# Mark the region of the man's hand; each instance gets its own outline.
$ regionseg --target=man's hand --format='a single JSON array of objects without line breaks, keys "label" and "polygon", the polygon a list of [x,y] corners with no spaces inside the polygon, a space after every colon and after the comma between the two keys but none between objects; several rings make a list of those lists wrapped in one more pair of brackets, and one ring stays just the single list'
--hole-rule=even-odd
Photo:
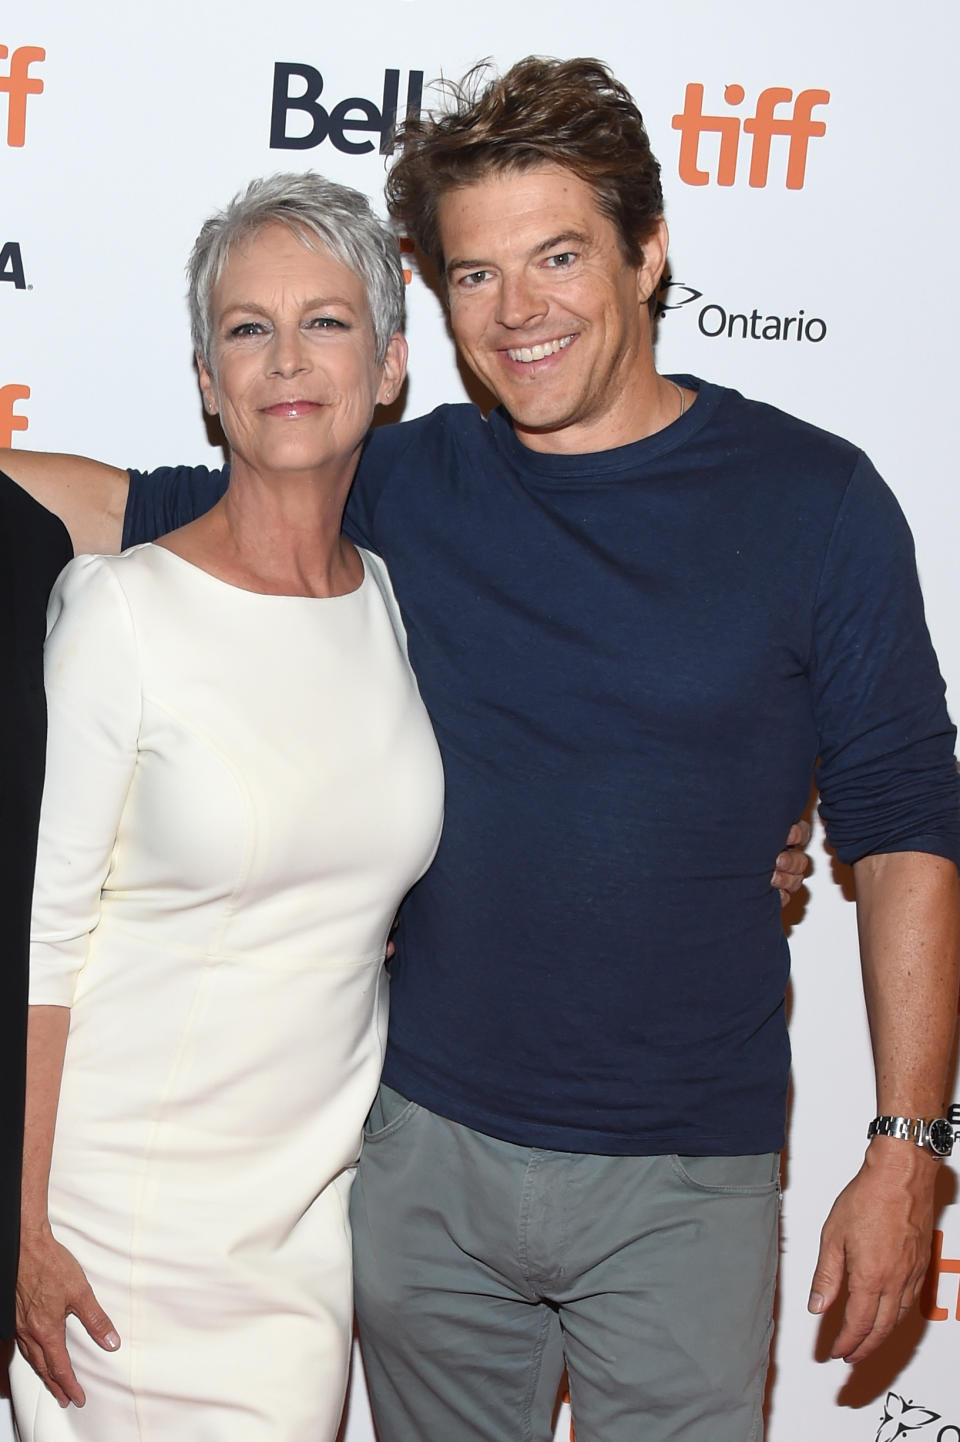
[{"label": "man's hand", "polygon": [[787,906],[791,896],[799,890],[810,868],[810,860],[805,851],[811,840],[811,827],[806,821],[800,820],[792,826],[786,839],[785,848],[776,859],[774,872],[771,878],[771,885],[780,891],[781,907]]},{"label": "man's hand", "polygon": [[830,1355],[855,1364],[873,1352],[916,1300],[928,1265],[934,1209],[934,1188],[940,1162],[911,1144],[894,1138],[875,1138],[871,1143],[860,1171],[838,1197],[823,1228],[819,1256],[808,1304],[809,1311],[821,1315],[836,1301],[846,1272],[849,1293],[841,1326]]},{"label": "man's hand", "polygon": [[99,1305],[82,1269],[70,1252],[56,1241],[47,1227],[22,1239],[17,1288],[17,1343],[18,1349],[62,1408],[70,1402],[81,1408],[85,1402],[85,1395],[76,1377],[66,1348],[65,1317],[74,1314],[97,1344],[111,1352],[120,1347],[120,1340],[110,1320]]}]

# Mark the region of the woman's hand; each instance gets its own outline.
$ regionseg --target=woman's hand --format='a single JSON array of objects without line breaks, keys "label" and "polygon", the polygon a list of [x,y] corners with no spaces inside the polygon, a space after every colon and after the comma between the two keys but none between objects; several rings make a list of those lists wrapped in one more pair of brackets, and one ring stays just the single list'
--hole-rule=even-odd
[{"label": "woman's hand", "polygon": [[58,1243],[47,1225],[22,1237],[17,1287],[17,1345],[22,1355],[62,1408],[72,1402],[79,1407],[85,1404],[85,1395],[76,1377],[66,1348],[65,1319],[67,1315],[76,1315],[96,1343],[108,1351],[117,1351],[121,1340],[98,1302],[80,1265],[68,1250]]}]

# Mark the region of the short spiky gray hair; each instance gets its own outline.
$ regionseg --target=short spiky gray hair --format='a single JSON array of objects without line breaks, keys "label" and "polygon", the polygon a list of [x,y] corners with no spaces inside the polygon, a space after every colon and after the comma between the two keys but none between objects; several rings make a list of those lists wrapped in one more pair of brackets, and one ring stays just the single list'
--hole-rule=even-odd
[{"label": "short spiky gray hair", "polygon": [[391,335],[403,327],[405,285],[397,241],[386,225],[377,218],[365,196],[351,188],[329,180],[313,172],[281,173],[253,181],[226,206],[203,224],[187,265],[189,306],[193,344],[203,363],[211,369],[211,295],[232,249],[267,225],[281,223],[311,249],[322,247],[362,279],[366,290],[375,332],[378,363],[383,361]]}]

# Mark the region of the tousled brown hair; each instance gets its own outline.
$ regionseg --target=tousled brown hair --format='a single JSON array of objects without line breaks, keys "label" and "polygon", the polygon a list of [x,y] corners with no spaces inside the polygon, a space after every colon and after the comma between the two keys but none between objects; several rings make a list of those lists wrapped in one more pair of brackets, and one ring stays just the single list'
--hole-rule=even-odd
[{"label": "tousled brown hair", "polygon": [[565,61],[532,56],[515,63],[504,76],[488,79],[488,61],[475,66],[460,83],[440,82],[452,108],[440,116],[408,117],[396,139],[402,152],[387,176],[386,193],[390,214],[442,272],[444,263],[437,219],[437,202],[445,192],[477,182],[492,173],[527,170],[549,162],[567,168],[591,186],[598,206],[616,227],[624,255],[632,265],[642,264],[642,247],[662,215],[663,203],[659,164],[652,153],[641,115],[630,94],[601,61],[584,57]]}]

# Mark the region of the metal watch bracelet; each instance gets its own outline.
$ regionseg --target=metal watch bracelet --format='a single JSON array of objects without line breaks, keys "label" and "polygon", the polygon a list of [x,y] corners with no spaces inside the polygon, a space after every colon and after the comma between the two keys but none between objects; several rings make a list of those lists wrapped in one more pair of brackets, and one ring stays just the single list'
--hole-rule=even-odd
[{"label": "metal watch bracelet", "polygon": [[944,1117],[922,1118],[882,1115],[874,1118],[867,1130],[868,1139],[878,1136],[886,1136],[910,1142],[938,1158],[950,1157],[953,1149],[954,1133],[950,1121]]}]

